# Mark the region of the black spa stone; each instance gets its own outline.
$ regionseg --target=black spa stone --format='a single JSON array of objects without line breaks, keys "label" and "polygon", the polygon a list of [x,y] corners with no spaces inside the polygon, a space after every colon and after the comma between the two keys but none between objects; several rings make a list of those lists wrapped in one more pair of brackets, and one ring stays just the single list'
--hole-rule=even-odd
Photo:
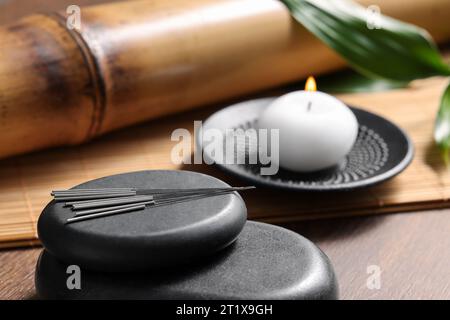
[{"label": "black spa stone", "polygon": [[[238,193],[223,195],[158,207],[148,207],[144,210],[68,224],[64,224],[68,218],[73,216],[73,212],[62,203],[50,202],[43,211],[38,222],[38,235],[45,249],[62,261],[72,264],[76,264],[85,269],[110,272],[121,272],[153,269],[192,263],[229,245],[237,238],[245,223],[247,215],[246,206]],[[187,171],[143,171],[110,176],[85,183],[74,188],[92,188],[125,187],[148,188],[192,188],[229,187],[226,183],[208,175]]]},{"label": "black spa stone", "polygon": [[[176,267],[172,269],[158,272],[138,273],[104,273],[80,270],[79,283],[75,282],[77,275],[70,268],[67,274],[68,264],[60,262],[50,254],[44,250],[37,263],[35,282],[38,295],[42,298],[53,299],[336,299],[338,295],[338,287],[332,267],[327,257],[313,243],[301,236],[284,228],[256,222],[247,222],[242,232],[233,244],[198,264],[187,267]],[[72,287],[78,283],[81,289],[67,289],[67,282]]]}]

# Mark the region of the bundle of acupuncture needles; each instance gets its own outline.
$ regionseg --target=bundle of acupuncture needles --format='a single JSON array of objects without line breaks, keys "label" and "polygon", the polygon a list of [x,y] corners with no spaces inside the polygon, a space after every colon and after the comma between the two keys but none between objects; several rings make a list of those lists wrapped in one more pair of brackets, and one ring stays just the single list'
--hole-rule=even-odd
[{"label": "bundle of acupuncture needles", "polygon": [[149,206],[155,207],[160,206],[165,206],[181,202],[190,201],[234,192],[247,190],[256,188],[253,186],[247,186],[245,187],[202,188],[184,189],[150,189],[128,188],[114,188],[80,189],[56,190],[51,193],[55,201],[64,202],[66,207],[70,207],[74,212],[74,216],[68,219],[66,223],[70,223],[130,212],[135,211],[142,210]]}]

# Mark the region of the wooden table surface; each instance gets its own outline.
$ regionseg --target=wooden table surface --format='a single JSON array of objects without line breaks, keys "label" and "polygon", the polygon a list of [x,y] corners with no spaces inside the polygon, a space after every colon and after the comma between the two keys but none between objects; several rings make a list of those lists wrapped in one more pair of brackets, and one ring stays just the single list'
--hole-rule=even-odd
[{"label": "wooden table surface", "polygon": [[[437,210],[368,217],[303,222],[285,226],[305,236],[317,244],[330,258],[335,268],[340,286],[340,295],[342,299],[450,299],[450,210]],[[34,248],[7,250],[0,251],[0,299],[36,299],[34,287],[34,269],[41,247]],[[9,22],[33,10],[60,9],[73,2],[62,0],[20,0],[14,1],[0,0],[0,23]],[[376,266],[381,272],[379,289],[369,289],[367,283],[371,266]],[[78,4],[97,2],[104,2],[108,0],[78,0]]]}]

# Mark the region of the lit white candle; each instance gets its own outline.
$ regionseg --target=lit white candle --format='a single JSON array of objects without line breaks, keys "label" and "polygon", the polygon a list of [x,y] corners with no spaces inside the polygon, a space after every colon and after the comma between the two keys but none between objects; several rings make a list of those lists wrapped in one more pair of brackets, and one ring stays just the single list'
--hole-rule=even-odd
[{"label": "lit white candle", "polygon": [[279,129],[279,165],[283,168],[295,171],[306,172],[324,169],[337,164],[349,153],[357,137],[358,129],[357,120],[353,113],[346,105],[336,98],[325,93],[315,91],[316,87],[314,79],[310,76],[305,87],[306,91],[297,91],[284,95],[277,99],[262,112],[258,122],[258,127],[264,129]]}]

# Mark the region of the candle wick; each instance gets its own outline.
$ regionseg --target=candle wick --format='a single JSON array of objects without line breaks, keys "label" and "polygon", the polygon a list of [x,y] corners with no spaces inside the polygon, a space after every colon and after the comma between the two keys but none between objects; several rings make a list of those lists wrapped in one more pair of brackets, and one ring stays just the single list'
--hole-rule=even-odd
[{"label": "candle wick", "polygon": [[313,102],[309,101],[307,106],[307,110],[308,112],[311,111],[312,103]]}]

